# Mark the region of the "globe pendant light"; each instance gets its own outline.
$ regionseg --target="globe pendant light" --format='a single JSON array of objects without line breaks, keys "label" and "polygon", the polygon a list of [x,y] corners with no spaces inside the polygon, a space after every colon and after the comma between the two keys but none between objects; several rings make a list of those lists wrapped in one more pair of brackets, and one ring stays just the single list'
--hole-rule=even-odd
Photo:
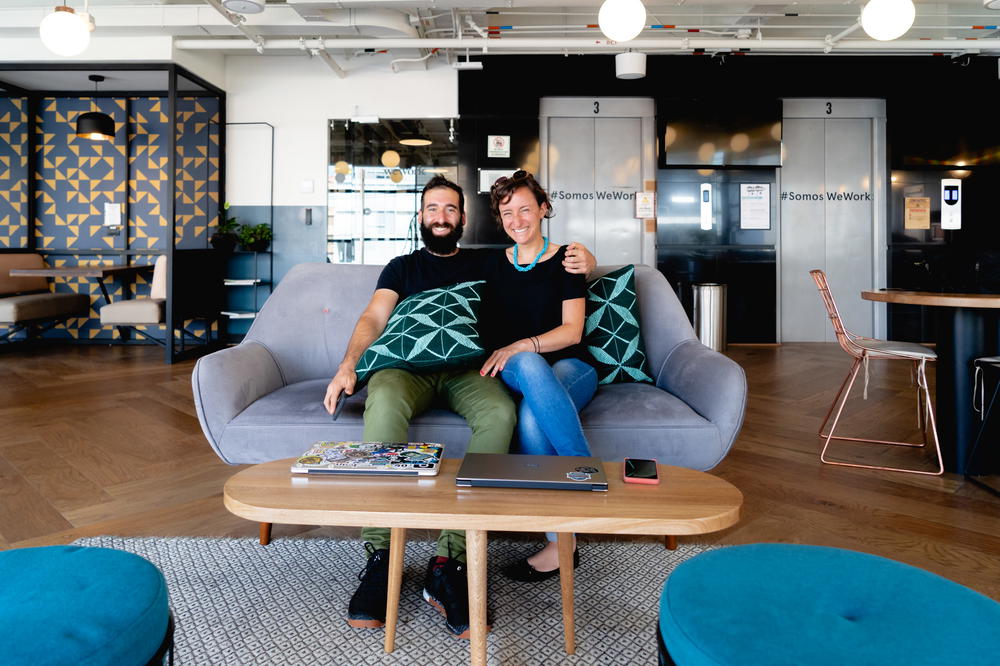
[{"label": "globe pendant light", "polygon": [[645,7],[640,0],[605,0],[599,9],[598,24],[603,34],[610,40],[618,42],[625,42],[633,39],[640,34],[645,27],[646,15]]},{"label": "globe pendant light", "polygon": [[862,10],[860,21],[863,29],[872,39],[883,41],[889,41],[900,37],[908,31],[914,22],[915,10],[912,0],[870,0]]},{"label": "globe pendant light", "polygon": [[45,16],[39,26],[39,35],[46,48],[58,55],[67,57],[78,55],[88,48],[90,40],[90,33],[94,27],[93,19],[86,11],[78,16],[70,6],[60,5],[54,8],[53,12]]},{"label": "globe pendant light", "polygon": [[390,149],[383,152],[380,159],[383,166],[390,168],[396,167],[401,163],[401,158],[398,152]]},{"label": "globe pendant light", "polygon": [[[101,112],[89,112],[80,115],[77,119],[76,126],[76,136],[83,138],[104,141],[113,141],[115,133],[115,124],[111,117]],[[95,83],[95,94],[98,84],[104,80],[104,76],[91,74],[88,78]]]}]

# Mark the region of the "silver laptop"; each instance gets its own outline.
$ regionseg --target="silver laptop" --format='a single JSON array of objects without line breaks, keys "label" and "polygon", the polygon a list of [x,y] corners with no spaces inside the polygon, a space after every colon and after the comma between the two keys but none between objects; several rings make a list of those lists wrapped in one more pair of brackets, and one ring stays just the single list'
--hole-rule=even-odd
[{"label": "silver laptop", "polygon": [[591,457],[467,453],[456,477],[456,485],[466,487],[500,487],[553,489],[595,491],[608,491],[608,485],[603,466],[599,458]]}]

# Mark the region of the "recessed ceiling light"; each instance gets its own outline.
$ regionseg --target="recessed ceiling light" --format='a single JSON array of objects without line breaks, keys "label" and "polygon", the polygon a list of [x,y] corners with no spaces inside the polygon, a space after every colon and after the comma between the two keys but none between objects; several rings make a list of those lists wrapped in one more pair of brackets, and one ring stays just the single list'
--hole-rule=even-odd
[{"label": "recessed ceiling light", "polygon": [[415,137],[411,138],[406,138],[399,141],[400,144],[410,146],[425,146],[430,145],[434,142],[428,139],[419,137]]}]

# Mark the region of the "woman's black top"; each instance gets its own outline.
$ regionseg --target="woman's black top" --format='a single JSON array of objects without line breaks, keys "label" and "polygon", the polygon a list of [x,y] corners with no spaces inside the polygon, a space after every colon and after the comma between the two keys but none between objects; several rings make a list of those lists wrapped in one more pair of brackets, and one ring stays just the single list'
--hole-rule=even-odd
[{"label": "woman's black top", "polygon": [[[562,324],[562,305],[564,300],[586,298],[586,283],[583,275],[567,273],[562,263],[567,249],[564,245],[551,258],[538,262],[531,271],[518,272],[508,259],[505,252],[497,252],[488,268],[484,307],[485,312],[481,333],[487,353],[516,341],[545,333]],[[565,358],[586,358],[581,344],[542,354],[550,364]]]}]

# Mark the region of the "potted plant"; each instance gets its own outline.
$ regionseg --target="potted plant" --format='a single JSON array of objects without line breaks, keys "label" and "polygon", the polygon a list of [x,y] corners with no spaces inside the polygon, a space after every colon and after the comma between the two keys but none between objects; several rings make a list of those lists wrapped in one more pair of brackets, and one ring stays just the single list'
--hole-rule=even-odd
[{"label": "potted plant", "polygon": [[[239,226],[237,217],[230,217],[225,213],[222,223],[221,221],[210,239],[212,246],[217,250],[228,254],[233,252],[239,239],[237,232]],[[223,211],[228,211],[229,207],[229,202],[224,203]]]},{"label": "potted plant", "polygon": [[247,251],[260,252],[267,250],[273,237],[272,231],[269,225],[262,223],[255,225],[242,225],[239,230],[239,241],[242,249]]}]

